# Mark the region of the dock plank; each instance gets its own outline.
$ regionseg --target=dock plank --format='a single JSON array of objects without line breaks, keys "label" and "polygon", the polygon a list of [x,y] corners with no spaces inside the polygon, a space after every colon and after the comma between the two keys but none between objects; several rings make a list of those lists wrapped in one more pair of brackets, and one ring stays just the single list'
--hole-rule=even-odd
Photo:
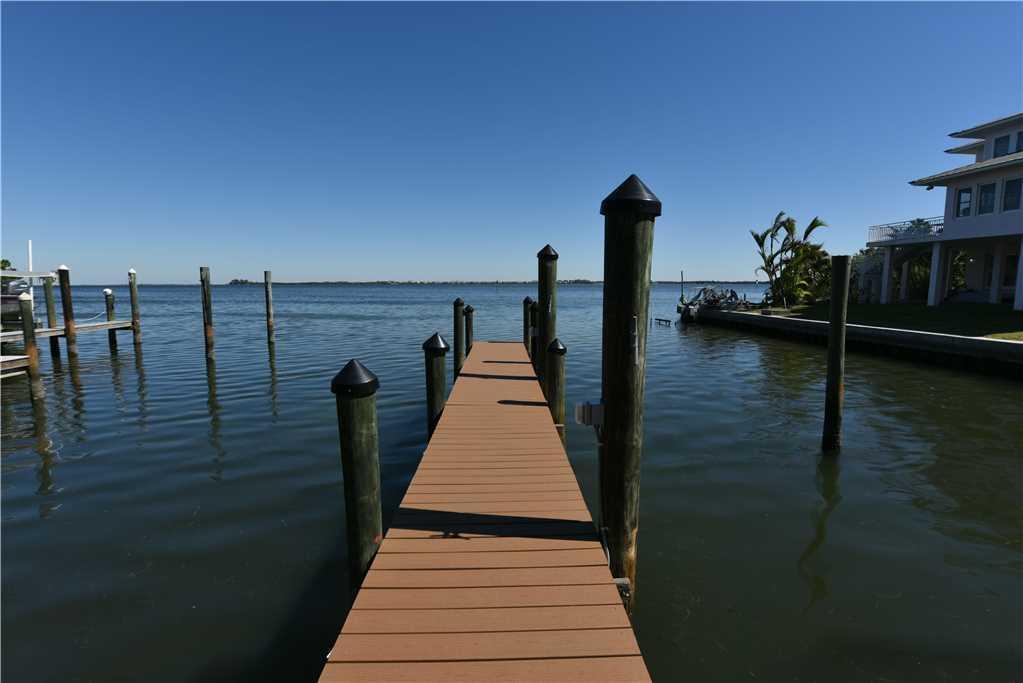
[{"label": "dock plank", "polygon": [[588,510],[524,348],[520,343],[476,341],[454,386],[418,468],[384,538],[322,672],[320,680],[425,681],[649,681],[649,676]]}]

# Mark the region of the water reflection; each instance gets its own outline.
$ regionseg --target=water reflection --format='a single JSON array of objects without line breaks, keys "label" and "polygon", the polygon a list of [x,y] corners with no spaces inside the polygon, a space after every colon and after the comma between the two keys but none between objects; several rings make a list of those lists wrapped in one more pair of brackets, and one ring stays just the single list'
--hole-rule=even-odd
[{"label": "water reflection", "polygon": [[110,364],[111,370],[111,380],[115,399],[118,409],[122,414],[126,412],[127,406],[125,398],[124,387],[122,376],[122,368],[123,362],[115,351],[111,356]]},{"label": "water reflection", "polygon": [[278,397],[275,344],[271,341],[268,345],[268,356],[270,375],[270,395],[271,413],[275,422],[278,415],[278,408],[277,401]]},{"label": "water reflection", "polygon": [[[44,401],[39,400],[32,404],[34,448],[40,459],[36,477],[38,483],[36,494],[40,496],[50,496],[55,490],[53,472],[56,456],[53,442],[48,433],[47,408]],[[59,503],[45,499],[39,503],[38,514],[40,518],[46,518],[60,507]]]},{"label": "water reflection", "polygon": [[829,591],[826,572],[820,569],[816,569],[811,561],[826,541],[828,520],[841,500],[839,485],[839,459],[835,457],[823,457],[819,459],[815,478],[816,488],[822,499],[814,516],[814,535],[799,557],[797,564],[800,575],[809,590],[808,602],[802,613],[808,613],[813,605],[829,596]]},{"label": "water reflection", "polygon": [[221,436],[221,427],[220,406],[217,395],[216,361],[212,358],[207,358],[206,368],[208,392],[207,407],[210,419],[210,427],[208,440],[214,451],[213,465],[211,478],[221,482],[223,473],[223,460],[226,452],[222,445]]},{"label": "water reflection", "polygon": [[134,364],[137,384],[136,389],[136,393],[138,401],[139,425],[144,431],[146,427],[147,409],[146,403],[147,395],[145,371],[143,360],[143,356],[141,343],[134,343]]}]

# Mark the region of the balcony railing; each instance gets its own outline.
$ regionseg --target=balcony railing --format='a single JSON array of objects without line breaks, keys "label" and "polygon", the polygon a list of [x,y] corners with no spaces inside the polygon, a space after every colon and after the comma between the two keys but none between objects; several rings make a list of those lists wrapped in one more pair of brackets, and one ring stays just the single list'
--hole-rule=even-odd
[{"label": "balcony railing", "polygon": [[944,217],[934,217],[872,226],[869,228],[868,243],[898,240],[909,238],[928,237],[941,234],[944,226]]}]

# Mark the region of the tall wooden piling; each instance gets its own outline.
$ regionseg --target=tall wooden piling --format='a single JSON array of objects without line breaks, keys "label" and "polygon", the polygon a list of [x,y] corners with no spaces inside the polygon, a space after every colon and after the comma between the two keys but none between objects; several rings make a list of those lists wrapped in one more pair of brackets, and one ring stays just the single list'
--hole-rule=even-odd
[{"label": "tall wooden piling", "polygon": [[532,301],[530,305],[529,315],[530,323],[530,336],[529,355],[531,359],[534,371],[536,371],[538,360],[538,336],[537,332],[538,302]]},{"label": "tall wooden piling", "polygon": [[537,253],[538,263],[538,316],[537,323],[538,347],[541,351],[536,368],[542,386],[545,386],[544,378],[547,355],[547,350],[556,336],[556,306],[557,286],[556,282],[558,253],[548,244]]},{"label": "tall wooden piling", "polygon": [[467,305],[464,309],[465,333],[465,353],[467,357],[472,349],[474,333],[474,309],[471,305]]},{"label": "tall wooden piling", "polygon": [[435,333],[422,346],[425,358],[428,438],[432,436],[443,410],[446,399],[446,377],[445,356],[450,347],[439,333]]},{"label": "tall wooden piling", "polygon": [[57,269],[61,299],[64,328],[64,336],[69,360],[73,359],[77,360],[77,339],[72,300],[69,269],[66,265],[62,265]]},{"label": "tall wooden piling", "polygon": [[[45,303],[47,322],[47,327],[52,329],[57,327],[57,321],[55,299],[53,285],[53,278],[47,277],[43,281]],[[52,335],[49,339],[49,343],[51,354],[54,358],[59,358],[59,338]]]},{"label": "tall wooden piling", "polygon": [[[103,292],[105,300],[105,306],[106,318],[108,322],[116,321],[115,312],[115,301],[113,291],[107,287]],[[108,329],[108,343],[111,353],[117,353],[117,346],[116,329]]]},{"label": "tall wooden piling", "polygon": [[644,410],[645,358],[654,221],[661,213],[661,203],[636,175],[632,175],[602,201],[600,212],[605,218],[602,353],[602,393],[603,417],[599,432],[601,448],[601,509],[611,572],[614,577],[628,579],[628,587],[622,590],[626,608],[631,611],[636,589],[637,543]]},{"label": "tall wooden piling", "polygon": [[330,388],[336,397],[345,501],[348,557],[350,568],[350,579],[353,592],[358,589],[383,538],[378,445],[379,436],[375,393],[379,387],[379,379],[357,360],[352,359],[333,379]]},{"label": "tall wooden piling", "polygon": [[544,389],[549,408],[556,428],[563,443],[565,442],[565,356],[567,349],[556,337],[547,347],[547,357],[545,365],[545,382]]},{"label": "tall wooden piling", "polygon": [[453,326],[454,348],[454,378],[457,378],[464,363],[465,356],[464,319],[464,301],[459,297],[454,300],[453,305]]},{"label": "tall wooden piling", "polygon": [[270,270],[264,270],[264,287],[266,311],[267,341],[272,346],[275,342],[275,328],[272,293],[272,275]]},{"label": "tall wooden piling", "polygon": [[30,385],[30,395],[33,401],[41,399],[44,394],[40,377],[38,348],[36,342],[33,303],[32,298],[27,292],[23,292],[18,298],[22,326],[24,353],[28,361],[27,369]]},{"label": "tall wooden piling", "polygon": [[831,257],[832,271],[828,343],[828,354],[824,421],[822,439],[822,450],[828,454],[837,454],[841,447],[841,432],[844,397],[844,375],[847,308],[851,258],[847,255],[835,255]]},{"label": "tall wooden piling", "polygon": [[206,360],[214,360],[214,333],[211,290],[210,275],[210,271],[208,267],[204,266],[200,268],[200,279],[204,332],[205,348]]},{"label": "tall wooden piling", "polygon": [[137,279],[137,275],[134,268],[130,268],[128,272],[129,297],[130,302],[133,342],[136,347],[141,343],[141,335],[140,312]]},{"label": "tall wooden piling", "polygon": [[530,350],[530,310],[533,299],[530,296],[526,296],[523,300],[522,304],[523,308],[523,343],[528,354]]}]

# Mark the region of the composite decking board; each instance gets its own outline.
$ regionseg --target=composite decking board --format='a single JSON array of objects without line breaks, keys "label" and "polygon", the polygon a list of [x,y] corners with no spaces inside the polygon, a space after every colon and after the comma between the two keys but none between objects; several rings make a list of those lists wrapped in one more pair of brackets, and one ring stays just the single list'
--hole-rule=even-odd
[{"label": "composite decking board", "polygon": [[321,676],[321,680],[519,681],[650,680],[590,515],[522,343],[476,342],[452,390],[431,440],[369,570]]},{"label": "composite decking board", "polygon": [[329,662],[319,680],[332,683],[339,681],[364,682],[426,682],[477,683],[481,681],[492,681],[500,683],[519,683],[523,681],[542,683],[591,683],[595,681],[618,683],[650,680],[641,656],[558,659],[504,660],[443,662],[421,662],[413,667],[405,663],[370,662],[363,663],[347,662]]}]

